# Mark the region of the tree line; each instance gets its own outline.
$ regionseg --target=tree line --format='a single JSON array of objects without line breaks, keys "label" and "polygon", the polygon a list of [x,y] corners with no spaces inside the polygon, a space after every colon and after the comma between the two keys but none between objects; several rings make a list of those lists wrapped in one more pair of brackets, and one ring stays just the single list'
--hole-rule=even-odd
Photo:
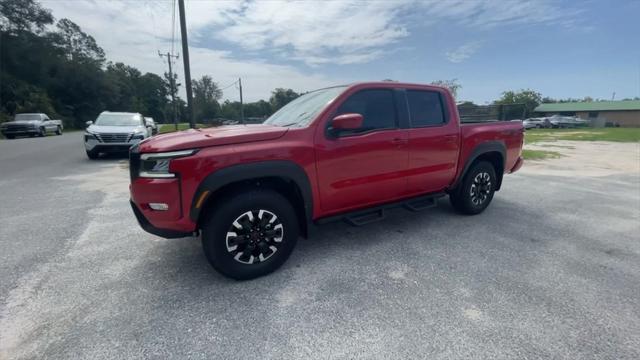
[{"label": "tree line", "polygon": [[[35,0],[0,0],[0,122],[8,121],[18,112],[43,112],[54,118],[63,119],[68,127],[82,128],[86,121],[94,120],[102,110],[139,112],[161,123],[173,122],[174,108],[178,119],[186,119],[187,109],[185,101],[178,96],[179,84],[174,73],[175,86],[173,87],[175,102],[171,101],[170,77],[166,72],[163,77],[153,73],[144,73],[132,66],[119,62],[114,63],[107,60],[104,51],[93,38],[72,21],[64,18],[56,21],[51,12]],[[233,101],[220,102],[223,94],[217,83],[206,75],[193,81],[194,111],[197,122],[210,122],[217,118],[240,119],[240,103]],[[262,100],[244,104],[245,117],[265,118],[299,94],[290,89],[275,89],[269,101]]]}]

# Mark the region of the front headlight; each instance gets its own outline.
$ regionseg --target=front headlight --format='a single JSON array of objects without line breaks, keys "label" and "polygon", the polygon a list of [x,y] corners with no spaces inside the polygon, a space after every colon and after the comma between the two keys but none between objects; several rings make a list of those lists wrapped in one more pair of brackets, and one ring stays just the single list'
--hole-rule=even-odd
[{"label": "front headlight", "polygon": [[184,150],[160,153],[147,153],[141,154],[140,172],[139,176],[149,178],[171,178],[175,177],[175,174],[169,172],[169,169],[171,160],[192,155],[196,153],[198,149],[192,149],[190,150]]}]

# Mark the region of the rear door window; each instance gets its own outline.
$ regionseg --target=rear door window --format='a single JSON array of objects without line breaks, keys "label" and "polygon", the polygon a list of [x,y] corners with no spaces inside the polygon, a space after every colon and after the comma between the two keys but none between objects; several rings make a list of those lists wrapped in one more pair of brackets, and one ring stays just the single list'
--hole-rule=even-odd
[{"label": "rear door window", "polygon": [[391,129],[397,127],[397,119],[394,99],[392,90],[387,89],[373,89],[360,91],[350,96],[345,102],[341,104],[335,116],[350,113],[357,113],[363,115],[363,127],[356,132],[361,132],[382,129]]},{"label": "rear door window", "polygon": [[406,94],[409,107],[411,126],[415,128],[418,127],[437,126],[442,125],[446,122],[443,107],[443,103],[439,92],[418,90],[407,90]]}]

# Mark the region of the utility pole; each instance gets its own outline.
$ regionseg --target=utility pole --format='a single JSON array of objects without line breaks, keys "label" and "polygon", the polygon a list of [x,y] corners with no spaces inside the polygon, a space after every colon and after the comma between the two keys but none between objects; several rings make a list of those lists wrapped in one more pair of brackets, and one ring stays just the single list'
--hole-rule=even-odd
[{"label": "utility pole", "polygon": [[160,57],[165,57],[166,55],[169,69],[170,86],[172,103],[173,111],[173,121],[176,131],[178,130],[177,109],[175,99],[175,90],[174,79],[172,71],[172,64],[171,59],[172,57],[177,59],[179,55],[173,55],[168,52],[166,54],[162,54],[158,49],[158,53]]},{"label": "utility pole", "polygon": [[241,79],[240,77],[238,80],[239,85],[240,101],[240,109],[241,123],[244,124],[245,124],[244,114],[243,105],[243,96]]},{"label": "utility pole", "polygon": [[183,56],[184,68],[185,80],[187,99],[187,111],[189,119],[190,128],[195,128],[195,122],[193,110],[192,90],[189,60],[189,55],[187,33],[186,27],[185,10],[184,0],[178,0],[180,21]]}]

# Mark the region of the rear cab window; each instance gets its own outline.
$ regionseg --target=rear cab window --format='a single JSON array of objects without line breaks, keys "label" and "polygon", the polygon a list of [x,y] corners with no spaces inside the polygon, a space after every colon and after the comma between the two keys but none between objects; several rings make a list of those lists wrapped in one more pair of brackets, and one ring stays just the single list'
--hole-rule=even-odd
[{"label": "rear cab window", "polygon": [[356,113],[363,116],[363,125],[360,129],[351,131],[340,136],[384,129],[393,129],[397,128],[397,112],[392,89],[369,89],[359,91],[352,95],[339,106],[335,116],[351,113]]},{"label": "rear cab window", "polygon": [[415,128],[437,126],[442,126],[447,122],[447,118],[445,114],[443,100],[441,95],[438,91],[418,90],[407,90],[406,94],[409,111],[411,127]]}]

